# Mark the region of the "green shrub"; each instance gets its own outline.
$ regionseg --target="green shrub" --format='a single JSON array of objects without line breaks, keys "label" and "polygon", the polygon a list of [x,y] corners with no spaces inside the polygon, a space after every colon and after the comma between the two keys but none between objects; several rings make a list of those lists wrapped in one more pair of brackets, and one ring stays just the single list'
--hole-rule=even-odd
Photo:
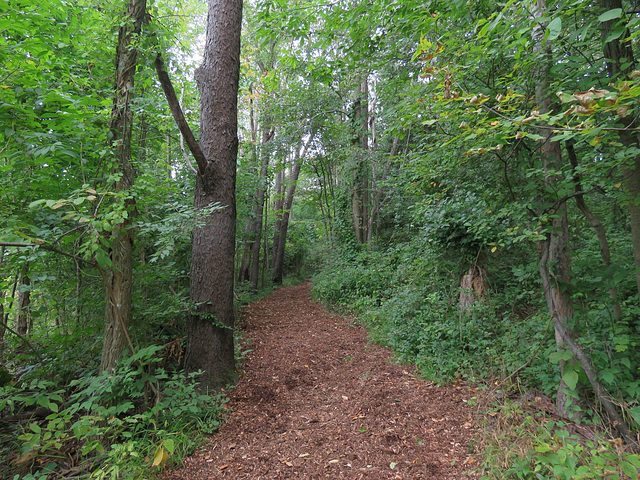
[{"label": "green shrub", "polygon": [[[33,382],[28,385],[0,388],[0,409],[17,412],[32,405],[39,405],[49,409],[50,413],[43,421],[30,421],[18,437],[19,454],[11,459],[15,465],[24,469],[27,463],[42,465],[63,463],[60,458],[69,457],[79,464],[94,478],[147,478],[151,469],[179,460],[194,449],[203,439],[204,434],[211,433],[219,426],[224,400],[220,394],[210,395],[198,391],[197,374],[171,373],[160,367],[161,358],[157,355],[162,347],[151,346],[121,360],[113,372],[84,377],[72,382],[70,386],[74,391],[65,400],[63,391],[52,390],[53,383]],[[36,471],[28,475],[38,475]]]}]

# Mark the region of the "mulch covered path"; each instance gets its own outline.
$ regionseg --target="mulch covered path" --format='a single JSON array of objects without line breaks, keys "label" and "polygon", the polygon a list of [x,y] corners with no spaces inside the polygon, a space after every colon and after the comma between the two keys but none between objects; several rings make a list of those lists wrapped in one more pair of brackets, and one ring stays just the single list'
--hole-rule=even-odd
[{"label": "mulch covered path", "polygon": [[238,385],[227,392],[231,413],[219,432],[181,467],[164,473],[163,480],[248,479],[476,479],[469,471],[476,467],[471,447],[474,430],[472,411],[463,400],[469,396],[467,389],[461,386],[441,387],[420,379],[412,369],[392,363],[390,351],[367,342],[367,334],[363,327],[352,325],[349,320],[329,314],[322,305],[310,299],[310,287],[308,283],[279,289],[269,296],[246,307],[241,321],[250,350]]}]

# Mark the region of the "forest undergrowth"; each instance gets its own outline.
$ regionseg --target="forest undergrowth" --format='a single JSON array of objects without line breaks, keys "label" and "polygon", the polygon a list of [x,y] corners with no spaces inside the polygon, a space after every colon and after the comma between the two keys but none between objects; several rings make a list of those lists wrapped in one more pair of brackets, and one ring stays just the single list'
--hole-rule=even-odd
[{"label": "forest undergrowth", "polygon": [[[619,438],[598,401],[588,395],[583,373],[574,384],[575,416],[571,419],[561,416],[555,406],[554,397],[559,379],[556,370],[558,354],[548,316],[536,294],[535,266],[513,266],[513,282],[493,285],[483,298],[476,297],[471,309],[460,310],[459,257],[439,253],[413,242],[383,251],[362,252],[347,260],[335,260],[313,279],[314,296],[342,312],[349,312],[368,328],[371,340],[394,349],[397,362],[417,365],[424,378],[444,384],[459,380],[473,386],[475,395],[470,401],[476,408],[483,427],[478,450],[483,453],[483,479],[585,478],[628,479],[636,478],[640,467],[637,445],[627,445]],[[489,263],[489,272],[507,268],[502,258]],[[630,395],[627,399],[629,421],[635,422],[634,400]]]}]

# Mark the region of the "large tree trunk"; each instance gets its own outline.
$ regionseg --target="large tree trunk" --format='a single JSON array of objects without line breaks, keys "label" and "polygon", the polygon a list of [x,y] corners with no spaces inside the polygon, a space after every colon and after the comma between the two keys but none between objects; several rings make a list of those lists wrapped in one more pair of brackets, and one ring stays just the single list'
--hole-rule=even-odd
[{"label": "large tree trunk", "polygon": [[[539,270],[542,280],[546,302],[551,315],[563,325],[573,317],[574,311],[568,288],[571,282],[570,267],[568,225],[566,199],[549,197],[545,199],[551,206],[550,217],[553,218],[543,241],[538,242]],[[550,89],[550,77],[551,57],[549,47],[544,39],[544,25],[537,25],[533,31],[534,50],[538,55],[539,66],[535,75],[536,87],[535,94],[540,113],[544,115],[552,111],[552,93]],[[559,142],[551,140],[554,134],[551,129],[543,129],[540,144],[542,161],[546,175],[542,180],[544,192],[557,191],[554,187],[561,179],[553,173],[562,170],[561,146]],[[567,387],[562,378],[565,364],[560,362],[561,376],[556,398],[557,409],[564,417],[569,417]],[[546,0],[537,0],[535,12],[536,17],[542,17],[547,14]],[[566,347],[564,340],[556,328],[556,342],[559,349]]]},{"label": "large tree trunk", "polygon": [[235,199],[236,165],[238,147],[237,128],[237,94],[238,90],[242,9],[242,0],[209,0],[206,40],[203,65],[197,71],[196,78],[201,96],[201,133],[200,146],[207,161],[204,170],[200,169],[196,181],[194,200],[196,209],[208,208],[217,202],[223,207],[206,216],[203,226],[195,227],[193,238],[191,273],[191,299],[195,306],[195,312],[190,316],[188,345],[184,364],[188,371],[203,370],[202,386],[212,388],[234,381],[237,377],[234,354],[234,318],[233,297],[236,214]]},{"label": "large tree trunk", "polygon": [[[138,50],[134,46],[140,33],[146,12],[146,0],[130,0],[127,6],[126,19],[120,28],[116,56],[115,94],[111,117],[110,128],[116,159],[116,172],[121,175],[115,190],[123,193],[132,187],[134,180],[134,170],[131,160],[131,144],[133,117],[131,105],[134,85],[134,77],[138,59]],[[132,262],[133,238],[129,217],[116,226],[111,235],[111,257],[112,265],[105,273],[106,298],[105,313],[105,331],[100,370],[111,370],[120,358],[129,341],[127,330],[129,326],[132,294]],[[128,198],[125,202],[125,209],[130,215],[133,211],[133,200]]]}]

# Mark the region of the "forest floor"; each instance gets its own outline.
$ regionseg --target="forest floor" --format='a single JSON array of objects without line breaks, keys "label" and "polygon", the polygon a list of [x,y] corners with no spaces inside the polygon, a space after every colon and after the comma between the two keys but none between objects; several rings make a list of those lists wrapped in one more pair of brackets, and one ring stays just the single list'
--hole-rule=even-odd
[{"label": "forest floor", "polygon": [[328,313],[321,304],[311,300],[309,283],[283,288],[243,309],[240,324],[245,333],[245,349],[250,351],[244,361],[241,377],[236,387],[227,391],[229,414],[220,431],[180,467],[164,472],[162,480],[249,479],[429,479],[471,479],[477,477],[471,472],[478,464],[473,452],[475,427],[472,409],[464,402],[471,394],[465,385],[439,386],[421,379],[411,368],[393,363],[391,353],[384,348],[368,343],[366,330],[347,319]]}]

